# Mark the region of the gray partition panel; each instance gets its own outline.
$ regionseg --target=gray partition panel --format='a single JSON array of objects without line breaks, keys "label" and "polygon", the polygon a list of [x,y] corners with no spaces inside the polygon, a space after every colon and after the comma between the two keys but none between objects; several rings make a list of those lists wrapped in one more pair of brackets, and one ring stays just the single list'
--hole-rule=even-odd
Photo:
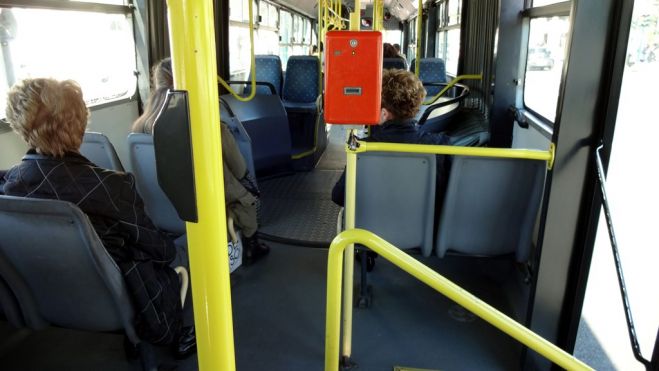
[{"label": "gray partition panel", "polygon": [[356,226],[373,232],[401,249],[420,248],[424,256],[429,256],[432,251],[432,245],[436,184],[436,155],[368,152],[359,154],[357,161]]}]

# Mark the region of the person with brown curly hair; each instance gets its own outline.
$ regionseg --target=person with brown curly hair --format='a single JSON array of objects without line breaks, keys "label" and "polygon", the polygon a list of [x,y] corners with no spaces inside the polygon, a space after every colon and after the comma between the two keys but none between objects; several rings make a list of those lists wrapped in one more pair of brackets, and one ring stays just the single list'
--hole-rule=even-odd
[{"label": "person with brown curly hair", "polygon": [[[408,71],[396,69],[384,69],[382,77],[381,110],[380,123],[370,128],[370,136],[364,141],[399,143],[441,145],[451,144],[451,139],[448,135],[441,133],[432,133],[419,131],[414,118],[418,112],[426,94],[423,84],[414,74]],[[338,206],[344,206],[345,190],[345,171],[332,190],[332,199]],[[438,156],[437,162],[438,186],[438,197],[439,197],[445,178],[446,168],[444,156]]]}]

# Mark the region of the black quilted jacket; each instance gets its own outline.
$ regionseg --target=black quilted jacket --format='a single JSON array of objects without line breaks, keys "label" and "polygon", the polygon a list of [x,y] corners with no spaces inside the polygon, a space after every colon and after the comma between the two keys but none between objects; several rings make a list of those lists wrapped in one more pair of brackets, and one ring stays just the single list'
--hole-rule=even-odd
[{"label": "black quilted jacket", "polygon": [[157,344],[169,344],[176,338],[181,326],[181,309],[178,277],[169,265],[175,257],[176,251],[172,241],[165,235],[156,229],[144,210],[143,202],[136,190],[133,175],[99,168],[80,154],[71,153],[62,158],[55,158],[38,154],[31,150],[20,163],[6,172],[0,181],[0,194],[35,198],[64,200],[75,204],[87,215],[105,247],[122,271],[136,311],[136,328],[142,339]]}]

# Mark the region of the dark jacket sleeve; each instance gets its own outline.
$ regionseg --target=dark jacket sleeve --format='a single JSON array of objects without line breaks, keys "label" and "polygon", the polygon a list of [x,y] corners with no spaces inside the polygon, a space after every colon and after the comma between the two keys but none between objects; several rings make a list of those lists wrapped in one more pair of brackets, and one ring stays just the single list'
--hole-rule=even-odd
[{"label": "dark jacket sleeve", "polygon": [[341,176],[334,186],[332,190],[332,201],[339,206],[343,207],[345,202],[345,184],[346,172],[345,167]]},{"label": "dark jacket sleeve", "polygon": [[176,254],[176,250],[172,240],[165,234],[157,229],[145,212],[143,201],[138,193],[136,189],[134,177],[130,174],[122,174],[123,178],[117,207],[119,215],[120,227],[128,237],[126,242],[132,250],[134,260],[150,260],[155,262],[168,263],[174,260]]}]

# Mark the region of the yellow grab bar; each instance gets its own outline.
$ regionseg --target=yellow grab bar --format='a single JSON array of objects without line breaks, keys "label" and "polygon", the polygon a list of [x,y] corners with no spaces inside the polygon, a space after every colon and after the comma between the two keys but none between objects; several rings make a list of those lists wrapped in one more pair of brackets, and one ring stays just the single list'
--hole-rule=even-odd
[{"label": "yellow grab bar", "polygon": [[[454,87],[459,81],[468,79],[475,80],[481,80],[483,75],[477,74],[470,74],[468,75],[460,75],[450,81],[439,93],[432,97],[422,103],[424,105],[430,105],[434,103],[450,89]],[[418,70],[418,61],[416,67]]]},{"label": "yellow grab bar", "polygon": [[570,370],[593,370],[590,367],[535,333],[471,294],[454,283],[421,263],[378,236],[368,231],[359,229],[345,230],[334,238],[329,250],[328,267],[326,316],[325,371],[334,371],[339,369],[340,308],[341,298],[342,265],[341,260],[344,249],[356,243],[362,244],[405,271],[476,315],[563,368]]},{"label": "yellow grab bar", "polygon": [[214,79],[217,75],[214,34],[213,2],[201,0],[168,0],[169,24],[175,89],[188,90],[196,194],[198,217],[198,223],[186,222],[187,229],[195,325],[196,329],[199,370],[235,371],[235,364],[230,283],[222,167],[222,158],[218,103],[218,89]]},{"label": "yellow grab bar", "polygon": [[381,152],[404,152],[434,154],[455,155],[485,157],[510,158],[547,161],[547,166],[549,170],[553,166],[555,146],[552,144],[548,151],[521,149],[499,148],[475,147],[469,147],[445,145],[404,144],[400,143],[387,143],[358,141],[355,150],[348,150],[348,153],[353,152],[359,153],[376,151]]}]

